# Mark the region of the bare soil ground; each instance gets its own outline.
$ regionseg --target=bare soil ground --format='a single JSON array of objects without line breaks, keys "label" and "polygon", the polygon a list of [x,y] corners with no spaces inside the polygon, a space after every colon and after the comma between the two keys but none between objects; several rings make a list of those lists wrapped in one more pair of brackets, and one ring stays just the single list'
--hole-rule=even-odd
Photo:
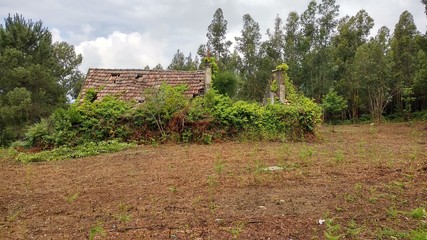
[{"label": "bare soil ground", "polygon": [[[118,153],[80,159],[41,163],[22,164],[9,160],[1,160],[0,167],[0,239],[87,239],[91,235],[99,239],[325,239],[326,234],[340,235],[348,239],[387,239],[387,231],[408,232],[417,228],[420,222],[406,214],[416,208],[427,208],[427,122],[409,125],[401,123],[397,124],[336,126],[336,133],[325,127],[321,128],[320,139],[314,143],[228,142],[209,145],[177,145],[141,146]],[[281,166],[284,170],[266,171],[262,169],[271,166]],[[334,224],[319,224],[320,219],[333,220]]]}]

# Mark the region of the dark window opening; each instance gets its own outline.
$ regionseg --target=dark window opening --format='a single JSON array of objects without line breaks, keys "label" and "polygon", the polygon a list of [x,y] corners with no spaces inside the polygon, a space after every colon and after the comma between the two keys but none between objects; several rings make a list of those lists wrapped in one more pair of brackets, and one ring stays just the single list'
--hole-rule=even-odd
[{"label": "dark window opening", "polygon": [[142,74],[137,74],[135,78],[136,79],[138,79],[142,77]]},{"label": "dark window opening", "polygon": [[111,76],[118,77],[120,76],[120,73],[112,73]]}]

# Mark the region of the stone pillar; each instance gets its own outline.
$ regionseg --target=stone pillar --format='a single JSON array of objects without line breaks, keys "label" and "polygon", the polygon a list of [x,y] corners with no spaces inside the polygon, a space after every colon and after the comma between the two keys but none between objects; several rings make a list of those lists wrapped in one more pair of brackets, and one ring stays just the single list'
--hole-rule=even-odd
[{"label": "stone pillar", "polygon": [[284,104],[286,101],[285,92],[285,88],[283,72],[282,70],[277,70],[273,71],[276,81],[278,85],[278,95],[280,103]]},{"label": "stone pillar", "polygon": [[205,67],[205,79],[204,83],[205,87],[205,92],[206,92],[211,88],[212,74],[211,64],[208,62],[206,62]]},{"label": "stone pillar", "polygon": [[270,89],[269,93],[270,97],[270,104],[274,104],[275,103],[274,94]]}]

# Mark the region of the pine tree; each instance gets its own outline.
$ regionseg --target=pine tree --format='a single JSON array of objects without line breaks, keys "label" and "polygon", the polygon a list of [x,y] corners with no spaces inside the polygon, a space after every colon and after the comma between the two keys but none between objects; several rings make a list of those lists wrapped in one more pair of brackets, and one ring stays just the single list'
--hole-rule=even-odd
[{"label": "pine tree", "polygon": [[76,55],[72,46],[64,42],[58,43],[52,43],[52,36],[48,28],[44,27],[41,21],[26,20],[23,16],[17,14],[13,16],[9,15],[5,20],[5,24],[0,26],[0,141],[0,145],[5,145],[19,137],[26,124],[37,122],[40,118],[49,116],[56,108],[64,106],[70,96],[76,97],[84,75],[76,69],[83,59],[80,55]]}]

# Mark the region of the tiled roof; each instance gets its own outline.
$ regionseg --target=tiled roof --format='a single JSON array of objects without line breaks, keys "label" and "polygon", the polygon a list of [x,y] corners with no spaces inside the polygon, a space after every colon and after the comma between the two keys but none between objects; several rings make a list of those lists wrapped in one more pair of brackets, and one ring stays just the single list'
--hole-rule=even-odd
[{"label": "tiled roof", "polygon": [[188,88],[185,94],[190,97],[196,96],[204,92],[204,87],[205,71],[183,71],[161,70],[120,69],[106,69],[90,68],[80,93],[80,99],[84,99],[87,90],[92,88],[98,90],[97,99],[101,99],[107,95],[112,95],[124,100],[133,100],[138,101],[142,100],[145,89],[152,88],[159,88],[162,83],[165,83],[172,86],[182,85],[186,85]]}]

